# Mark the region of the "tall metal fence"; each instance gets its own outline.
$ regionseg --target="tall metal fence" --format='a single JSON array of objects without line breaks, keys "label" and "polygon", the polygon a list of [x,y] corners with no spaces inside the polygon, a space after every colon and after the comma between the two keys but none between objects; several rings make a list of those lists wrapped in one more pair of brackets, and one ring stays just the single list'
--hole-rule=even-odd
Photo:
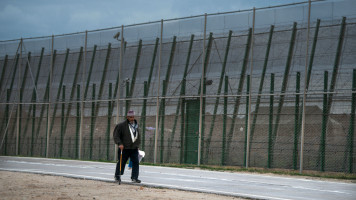
[{"label": "tall metal fence", "polygon": [[356,166],[355,151],[356,61],[356,2],[351,0],[338,1],[312,1],[309,14],[309,3],[302,3],[232,12],[173,19],[63,35],[4,41],[0,41],[0,90],[0,123],[1,155],[16,155],[93,160],[116,160],[117,152],[111,135],[115,125],[124,119],[128,110],[134,110],[139,124],[142,141],[140,149],[146,152],[145,162],[160,163],[182,163],[292,169],[355,173]]}]

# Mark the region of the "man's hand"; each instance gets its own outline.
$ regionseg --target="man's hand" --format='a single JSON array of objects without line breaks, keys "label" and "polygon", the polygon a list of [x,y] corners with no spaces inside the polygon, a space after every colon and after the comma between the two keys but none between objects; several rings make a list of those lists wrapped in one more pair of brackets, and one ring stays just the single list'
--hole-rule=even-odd
[{"label": "man's hand", "polygon": [[122,144],[120,145],[119,146],[120,150],[123,151],[124,147]]}]

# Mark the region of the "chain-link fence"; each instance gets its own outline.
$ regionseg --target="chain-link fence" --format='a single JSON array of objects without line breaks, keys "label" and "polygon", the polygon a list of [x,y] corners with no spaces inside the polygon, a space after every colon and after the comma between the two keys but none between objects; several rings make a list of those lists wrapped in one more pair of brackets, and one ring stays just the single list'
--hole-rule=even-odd
[{"label": "chain-link fence", "polygon": [[30,38],[0,42],[0,84],[1,90],[0,119],[1,155],[17,155],[94,160],[115,160],[117,156],[112,134],[115,125],[124,119],[128,110],[134,110],[140,126],[141,147],[146,153],[145,162],[178,163],[314,170],[355,173],[355,152],[356,62],[355,58],[356,48],[356,3],[351,0],[312,2],[310,16],[308,3],[302,3],[234,12],[188,17],[50,37]]}]

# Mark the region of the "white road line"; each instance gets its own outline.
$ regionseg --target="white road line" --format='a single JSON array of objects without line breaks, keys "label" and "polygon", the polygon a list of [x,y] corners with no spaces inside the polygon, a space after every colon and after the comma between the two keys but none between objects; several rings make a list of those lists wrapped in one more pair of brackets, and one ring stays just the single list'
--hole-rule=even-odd
[{"label": "white road line", "polygon": [[[26,159],[37,160],[54,161],[61,161],[65,162],[69,161],[71,162],[86,163],[90,163],[97,164],[99,163],[95,161],[91,161],[75,160],[68,160],[60,159],[50,158],[34,157],[20,157],[4,156],[0,156],[0,158],[4,158],[17,159]],[[111,165],[115,164],[116,166],[116,163],[112,163],[100,162],[100,166],[101,164],[106,165]]]},{"label": "white road line", "polygon": [[86,179],[95,180],[99,180],[114,181],[113,177],[112,179],[100,177],[91,176],[81,175],[66,173],[51,172],[47,171],[35,170],[30,170],[16,169],[0,168],[0,170],[8,171],[21,172],[38,173],[42,174],[57,175],[68,177],[72,177]]},{"label": "white road line", "polygon": [[5,162],[14,163],[26,164],[35,165],[48,166],[65,167],[78,168],[85,169],[96,168],[109,169],[113,169],[111,168],[107,168],[95,166],[85,165],[76,165],[62,164],[46,163],[31,162],[25,161],[20,161],[8,160],[3,161]]},{"label": "white road line", "polygon": [[[181,181],[182,182],[191,182],[198,183],[198,182],[202,183],[206,183],[206,181],[204,180],[200,181],[195,179],[182,179],[172,178],[158,177],[160,178],[155,177],[156,179],[165,180]],[[143,177],[152,178],[151,176],[142,176],[142,175],[139,177]]]}]

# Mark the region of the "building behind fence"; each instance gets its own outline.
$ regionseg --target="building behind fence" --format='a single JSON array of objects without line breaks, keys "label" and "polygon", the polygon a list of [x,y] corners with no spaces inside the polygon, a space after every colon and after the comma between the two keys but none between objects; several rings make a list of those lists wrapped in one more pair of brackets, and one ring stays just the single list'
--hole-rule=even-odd
[{"label": "building behind fence", "polygon": [[140,125],[142,137],[141,149],[146,152],[145,162],[160,163],[181,163],[295,169],[355,173],[356,165],[355,150],[356,63],[356,2],[351,0],[315,2],[311,3],[310,28],[308,28],[308,3],[302,3],[257,9],[166,20],[63,35],[5,41],[0,41],[0,93],[0,119],[1,155],[15,155],[93,160],[115,160],[116,153],[111,133],[116,124],[125,119],[125,113],[129,110],[134,110]]}]

